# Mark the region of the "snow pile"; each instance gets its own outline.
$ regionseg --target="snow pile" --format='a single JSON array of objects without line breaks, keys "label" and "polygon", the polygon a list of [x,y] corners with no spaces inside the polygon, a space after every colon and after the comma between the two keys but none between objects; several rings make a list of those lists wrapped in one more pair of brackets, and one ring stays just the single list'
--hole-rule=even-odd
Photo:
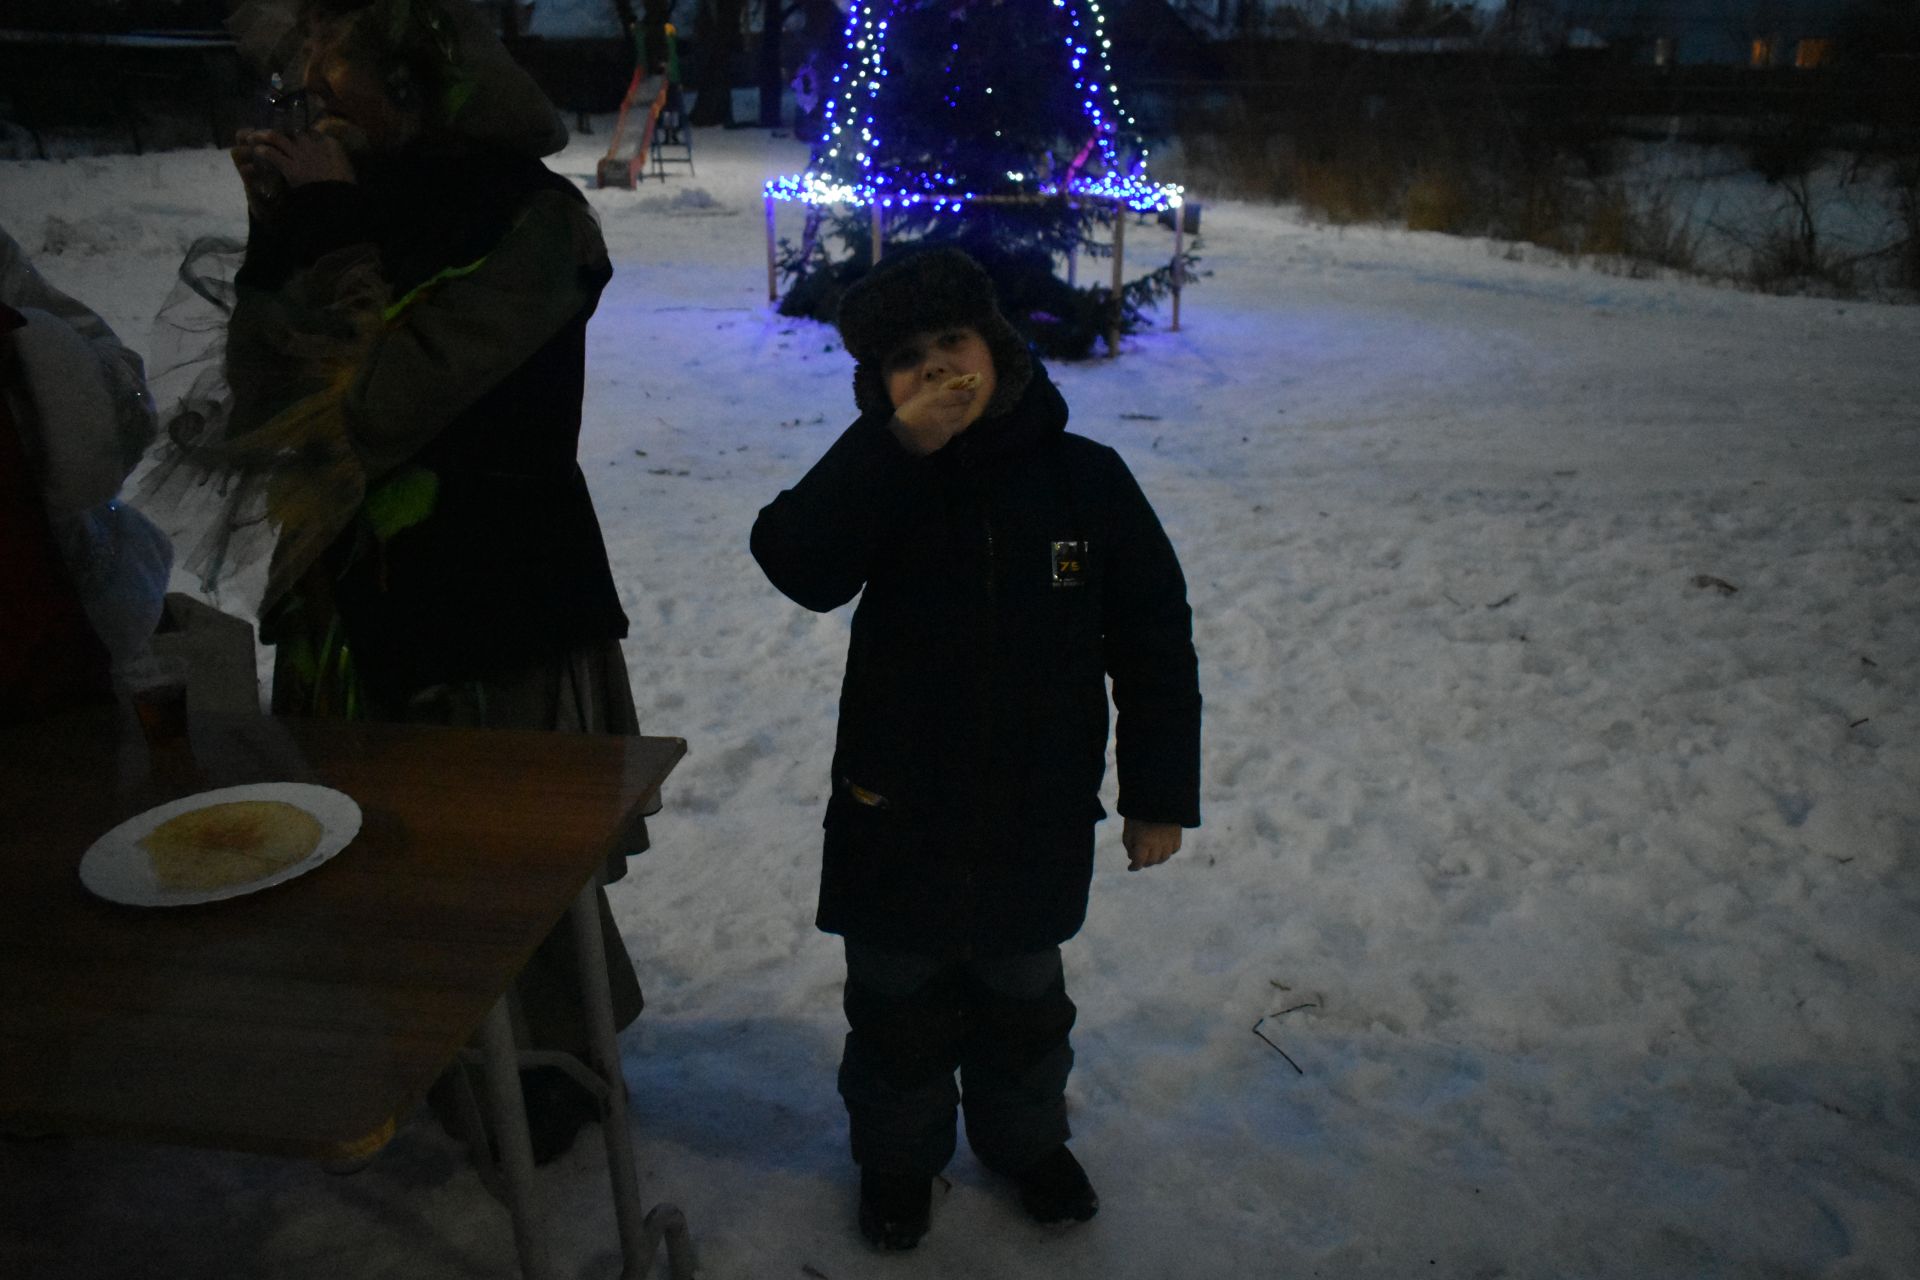
[{"label": "snow pile", "polygon": [[[611,894],[651,1004],[624,1042],[646,1196],[687,1210],[710,1277],[1819,1277],[1890,1280],[1920,1274],[1920,891],[1920,426],[1913,369],[1920,311],[1598,275],[1440,236],[1315,228],[1284,208],[1208,204],[1200,250],[1213,275],[1186,297],[1180,331],[1141,334],[1118,361],[1055,368],[1080,430],[1122,450],[1162,515],[1188,569],[1206,697],[1205,825],[1169,867],[1132,876],[1109,829],[1087,931],[1067,948],[1079,1062],[1070,1091],[1079,1148],[1106,1205],[1092,1225],[1063,1233],[1036,1229],[962,1148],[917,1254],[877,1260],[858,1242],[834,1073],[841,1033],[838,943],[810,928],[821,804],[848,613],[811,616],[776,596],[745,553],[753,513],[808,466],[851,417],[850,365],[830,330],[768,311],[759,182],[803,163],[802,147],[755,131],[699,131],[700,186],[595,192],[618,272],[592,327],[584,460],[634,627],[626,648],[646,728],[690,739],[649,854]],[[0,1272],[25,1276],[512,1276],[510,1229],[449,1140],[417,1116],[373,1166],[350,1179],[279,1161],[82,1141],[0,1143]],[[0,214],[48,273],[140,345],[187,241],[245,227],[223,155],[209,151],[4,167]],[[611,1275],[614,1242],[596,1135],[542,1178],[562,1275]],[[584,182],[599,152],[586,136],[555,163]],[[1127,243],[1140,264],[1171,242],[1143,227]]]}]

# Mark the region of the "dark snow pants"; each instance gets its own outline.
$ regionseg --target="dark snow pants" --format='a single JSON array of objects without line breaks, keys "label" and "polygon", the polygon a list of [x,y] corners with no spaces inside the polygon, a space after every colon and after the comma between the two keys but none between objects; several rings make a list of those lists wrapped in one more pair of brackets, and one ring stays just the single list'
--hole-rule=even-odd
[{"label": "dark snow pants", "polygon": [[968,1142],[983,1165],[1004,1173],[1017,1172],[1068,1138],[1064,1090],[1074,1057],[1067,1037],[1077,1013],[1065,990],[1059,947],[1013,956],[944,959],[877,948],[849,940],[846,944],[848,973],[844,1001],[849,1026],[838,1085],[848,1110],[853,1160],[861,1166],[933,1176],[945,1167],[955,1151],[955,1108],[963,1106]]}]

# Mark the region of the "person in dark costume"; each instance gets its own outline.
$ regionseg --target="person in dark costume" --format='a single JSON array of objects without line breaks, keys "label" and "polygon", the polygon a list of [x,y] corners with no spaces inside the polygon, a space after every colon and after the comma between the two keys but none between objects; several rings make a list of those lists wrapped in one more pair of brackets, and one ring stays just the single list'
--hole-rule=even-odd
[{"label": "person in dark costume", "polygon": [[997,308],[987,274],[957,249],[936,248],[889,257],[845,294],[837,324],[855,366],[856,421],[801,480],[758,513],[750,549],[774,586],[800,605],[825,612],[857,595],[827,803],[817,926],[845,938],[847,1039],[839,1077],[861,1180],[860,1229],[878,1249],[912,1249],[929,1227],[932,1179],[953,1156],[957,1108],[980,1162],[1012,1180],[1027,1211],[1040,1222],[1086,1221],[1099,1207],[1090,1181],[1069,1148],[1065,1099],[1075,1008],[1066,992],[1059,948],[1085,921],[1108,740],[1108,677],[1115,706],[1122,838],[1132,871],[1166,862],[1199,819],[1200,694],[1183,573],[1155,513],[1115,450],[1066,431],[1067,404]]},{"label": "person in dark costume", "polygon": [[[272,698],[274,712],[472,726],[638,733],[621,641],[628,629],[576,451],[584,380],[585,328],[612,273],[596,218],[576,188],[541,162],[567,141],[557,112],[467,6],[436,0],[309,0],[296,6],[255,3],[235,17],[243,44],[285,69],[279,126],[240,132],[232,157],[246,189],[251,223],[243,262],[225,294],[203,284],[198,292],[230,301],[220,388],[196,387],[167,426],[175,447],[152,486],[177,496],[210,489],[225,503],[189,564],[214,580],[244,564],[246,535],[262,526],[274,534],[260,614],[262,640],[276,646]],[[569,934],[561,928],[538,951],[517,986],[524,1043],[580,1053],[588,1044]],[[538,1159],[556,1156],[598,1107],[560,1070],[524,1072]],[[628,1025],[642,1007],[640,988],[603,896],[600,904],[618,1025]],[[647,847],[643,822],[626,836],[624,853]],[[606,878],[624,874],[624,856],[613,857]]]}]

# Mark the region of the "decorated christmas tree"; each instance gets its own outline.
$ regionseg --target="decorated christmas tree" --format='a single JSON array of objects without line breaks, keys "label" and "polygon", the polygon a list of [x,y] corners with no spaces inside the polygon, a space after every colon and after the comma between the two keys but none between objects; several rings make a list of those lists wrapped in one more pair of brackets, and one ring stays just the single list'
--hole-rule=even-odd
[{"label": "decorated christmas tree", "polygon": [[1046,355],[1084,356],[1097,337],[1135,328],[1144,309],[1171,289],[1194,260],[1184,252],[1133,281],[1078,284],[1074,264],[1082,255],[1109,257],[1126,218],[1182,207],[1182,189],[1147,177],[1147,155],[1118,96],[1098,0],[854,0],[846,21],[842,62],[827,84],[819,137],[806,170],[769,181],[768,200],[799,201],[810,209],[800,242],[783,241],[779,264],[789,284],[780,311],[830,321],[842,290],[871,267],[876,247],[923,240],[957,244],[978,259],[994,277],[1005,313]]}]

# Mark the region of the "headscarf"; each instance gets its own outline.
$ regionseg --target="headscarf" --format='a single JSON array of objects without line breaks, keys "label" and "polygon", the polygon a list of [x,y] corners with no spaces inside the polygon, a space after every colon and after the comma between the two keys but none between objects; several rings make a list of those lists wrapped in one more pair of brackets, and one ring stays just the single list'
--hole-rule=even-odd
[{"label": "headscarf", "polygon": [[476,146],[537,158],[563,149],[568,135],[563,120],[530,75],[515,62],[472,5],[458,0],[247,0],[228,21],[240,52],[265,74],[278,74],[286,84],[299,84],[304,63],[317,39],[371,64],[396,104],[421,111],[430,142],[442,146]]}]

